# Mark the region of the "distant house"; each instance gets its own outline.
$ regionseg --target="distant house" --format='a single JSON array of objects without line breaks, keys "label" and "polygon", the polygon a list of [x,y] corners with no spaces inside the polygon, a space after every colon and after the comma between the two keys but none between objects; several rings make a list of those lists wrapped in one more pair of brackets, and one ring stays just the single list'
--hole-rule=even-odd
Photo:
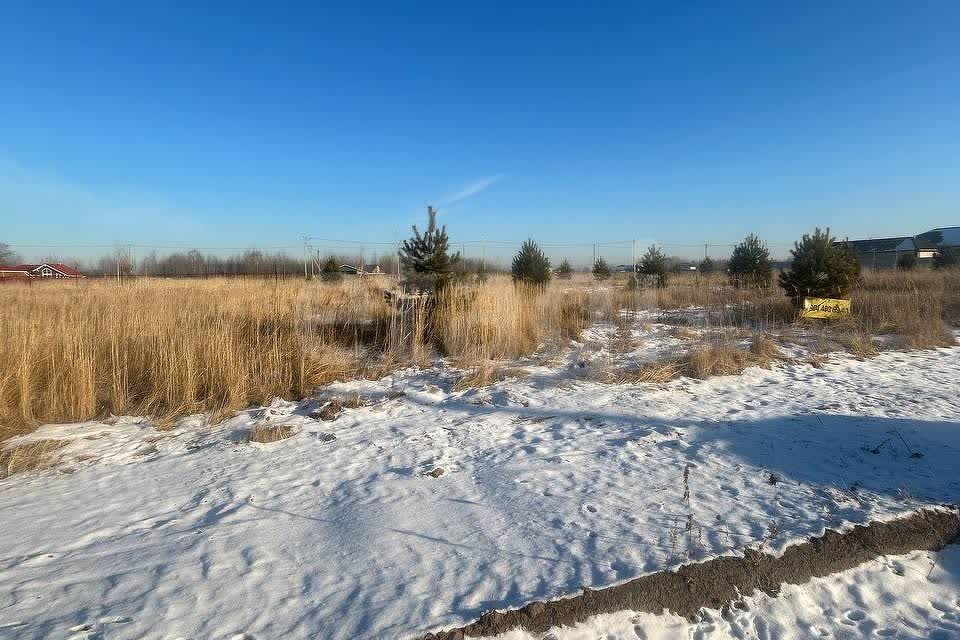
[{"label": "distant house", "polygon": [[[848,245],[852,247],[862,267],[873,268],[895,267],[900,256],[907,254],[913,254],[920,259],[914,238],[907,236],[905,237],[897,237],[847,241]],[[924,258],[932,259],[932,254]],[[834,244],[843,244],[841,241]]]},{"label": "distant house", "polygon": [[938,228],[928,231],[917,236],[915,238],[919,250],[936,252],[945,249],[955,249],[960,247],[960,226]]},{"label": "distant house", "polygon": [[0,278],[30,278],[53,279],[64,279],[81,278],[85,277],[81,272],[62,263],[45,263],[41,264],[25,264],[13,266],[0,266]]},{"label": "distant house", "polygon": [[365,265],[356,266],[347,264],[341,264],[340,269],[341,273],[360,276],[364,276],[385,275],[385,274],[380,268],[378,264],[373,266]]},{"label": "distant house", "polygon": [[960,227],[945,227],[936,229],[914,236],[897,237],[847,241],[856,254],[861,266],[869,268],[895,267],[900,256],[913,253],[919,265],[930,264],[939,251],[960,246]]},{"label": "distant house", "polygon": [[0,265],[0,279],[25,278],[30,278],[30,271],[25,269],[20,266],[10,266]]}]

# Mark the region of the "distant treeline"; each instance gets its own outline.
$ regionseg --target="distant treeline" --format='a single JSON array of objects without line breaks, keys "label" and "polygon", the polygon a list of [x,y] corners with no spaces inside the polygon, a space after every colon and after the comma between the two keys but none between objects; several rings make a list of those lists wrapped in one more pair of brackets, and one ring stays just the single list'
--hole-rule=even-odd
[{"label": "distant treeline", "polygon": [[[319,253],[313,252],[306,261],[303,256],[295,256],[285,253],[272,253],[250,250],[228,256],[209,254],[194,249],[162,255],[153,252],[141,257],[134,257],[124,251],[90,260],[74,259],[58,256],[49,256],[35,262],[61,262],[74,267],[90,277],[114,277],[119,273],[124,276],[191,277],[210,277],[231,276],[288,278],[293,277],[304,277],[305,267],[308,275],[319,276],[325,262],[332,257],[340,264],[356,267],[363,265],[365,270],[372,271],[378,267],[384,273],[397,273],[397,255],[388,255],[363,258],[359,255]],[[466,273],[476,273],[482,271],[483,261],[479,259],[468,259],[461,262],[460,267]],[[499,267],[492,265],[487,261],[484,268],[488,272],[500,271]]]}]

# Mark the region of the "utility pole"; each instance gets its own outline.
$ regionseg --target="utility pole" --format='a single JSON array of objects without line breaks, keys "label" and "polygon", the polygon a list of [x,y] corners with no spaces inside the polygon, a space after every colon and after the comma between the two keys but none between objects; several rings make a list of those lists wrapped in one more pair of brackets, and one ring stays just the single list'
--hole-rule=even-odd
[{"label": "utility pole", "polygon": [[635,276],[637,270],[636,247],[636,240],[632,240],[632,252],[633,272]]},{"label": "utility pole", "polygon": [[308,280],[307,268],[308,254],[307,245],[308,237],[304,235],[304,274],[305,280]]},{"label": "utility pole", "polygon": [[708,256],[707,254],[708,252],[708,244],[705,243],[704,246],[704,260],[706,260]]},{"label": "utility pole", "polygon": [[596,243],[594,243],[593,246],[593,260],[591,266],[596,265],[597,260],[597,256]]}]

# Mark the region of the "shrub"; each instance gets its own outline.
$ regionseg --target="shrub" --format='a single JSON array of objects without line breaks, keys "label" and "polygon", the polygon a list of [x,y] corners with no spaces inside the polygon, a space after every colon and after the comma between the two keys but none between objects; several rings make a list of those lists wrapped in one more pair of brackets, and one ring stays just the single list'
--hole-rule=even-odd
[{"label": "shrub", "polygon": [[779,283],[787,295],[793,297],[798,304],[803,296],[819,297],[847,297],[860,278],[860,266],[852,249],[847,243],[835,244],[830,235],[829,229],[821,231],[818,227],[812,236],[807,234],[791,249],[792,259],[790,270],[780,274]]},{"label": "shrub", "polygon": [[728,267],[731,283],[737,286],[743,286],[766,287],[770,285],[772,274],[769,256],[769,251],[756,235],[750,234],[738,245],[734,249],[728,263]]},{"label": "shrub", "polygon": [[339,282],[342,278],[342,274],[337,260],[331,256],[324,263],[321,273],[321,277],[324,282]]},{"label": "shrub", "polygon": [[651,280],[654,286],[658,288],[665,288],[668,280],[668,271],[667,258],[655,245],[651,245],[645,254],[642,258],[639,269],[640,273]]},{"label": "shrub", "polygon": [[917,262],[916,255],[912,253],[906,253],[898,257],[896,263],[896,267],[900,270],[906,271],[911,270],[915,267]]},{"label": "shrub", "polygon": [[523,244],[520,250],[513,260],[512,265],[512,275],[514,282],[521,282],[536,286],[545,286],[549,281],[551,276],[550,263],[548,259],[532,239],[528,239]]},{"label": "shrub", "polygon": [[557,271],[557,277],[561,279],[570,279],[573,273],[573,269],[568,260],[564,259],[561,263]]},{"label": "shrub", "polygon": [[436,228],[436,211],[432,206],[428,206],[428,214],[429,220],[426,232],[421,235],[416,226],[412,227],[414,236],[408,240],[404,241],[400,251],[401,261],[405,267],[412,270],[415,276],[409,280],[421,288],[439,290],[452,279],[454,268],[460,260],[459,252],[451,256],[448,251],[449,239],[444,226]]},{"label": "shrub", "polygon": [[709,257],[705,257],[703,261],[700,262],[698,266],[698,270],[701,274],[708,275],[712,274],[716,269],[716,265]]},{"label": "shrub", "polygon": [[593,267],[592,272],[595,279],[602,282],[603,281],[609,279],[611,274],[610,269],[603,257],[598,258]]},{"label": "shrub", "polygon": [[960,263],[960,249],[944,247],[939,250],[938,251],[934,258],[933,265],[935,269],[956,268]]}]

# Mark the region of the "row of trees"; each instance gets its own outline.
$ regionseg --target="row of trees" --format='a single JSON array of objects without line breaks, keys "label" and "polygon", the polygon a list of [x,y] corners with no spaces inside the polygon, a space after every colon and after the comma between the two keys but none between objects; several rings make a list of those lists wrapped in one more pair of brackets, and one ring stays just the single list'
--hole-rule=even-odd
[{"label": "row of trees", "polygon": [[[787,295],[798,299],[803,296],[846,297],[860,279],[860,265],[850,244],[835,242],[828,231],[817,228],[812,235],[806,234],[794,245],[790,268],[779,275],[778,282]],[[411,271],[418,286],[439,289],[448,284],[461,257],[458,252],[450,256],[448,249],[449,241],[445,227],[436,227],[436,210],[430,206],[428,227],[423,235],[413,226],[414,236],[402,244],[401,257],[404,265]],[[727,265],[730,282],[737,287],[770,287],[773,273],[768,247],[757,236],[750,234],[734,248]],[[550,261],[533,239],[527,239],[512,261],[511,270],[514,281],[540,287],[545,286],[553,276]],[[669,279],[668,259],[658,247],[650,246],[644,255],[629,282],[630,287],[644,286],[665,287]],[[605,260],[600,257],[593,266],[592,273],[597,280],[603,281],[610,277],[611,271]],[[568,278],[574,273],[569,261],[563,260],[557,271],[557,278]],[[715,269],[713,262],[707,257],[700,265],[701,271],[709,273]]]}]

